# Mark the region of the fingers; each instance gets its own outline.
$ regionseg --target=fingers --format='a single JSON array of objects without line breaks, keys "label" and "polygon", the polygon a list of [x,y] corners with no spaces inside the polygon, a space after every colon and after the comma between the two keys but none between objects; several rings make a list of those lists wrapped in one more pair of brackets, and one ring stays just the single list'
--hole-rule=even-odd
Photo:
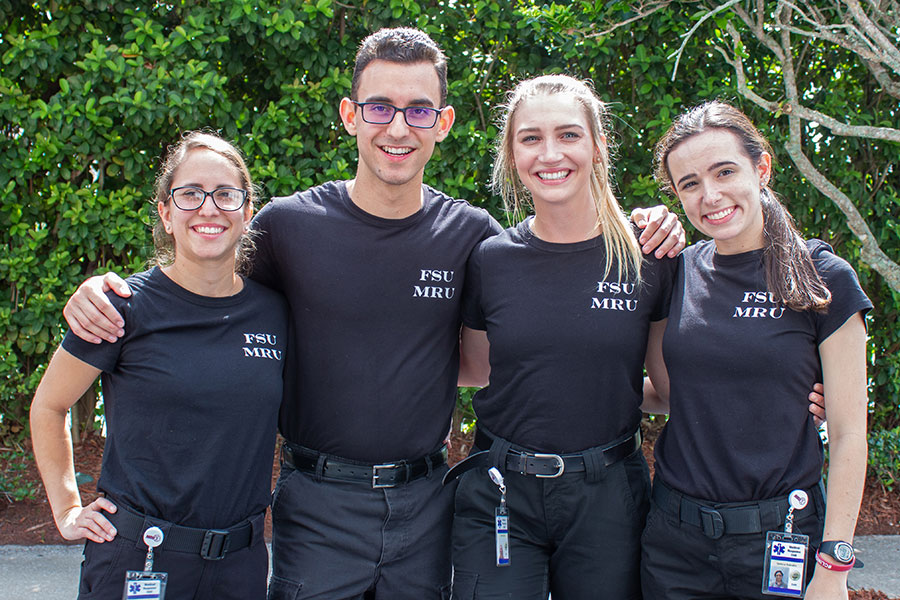
[{"label": "fingers", "polygon": [[103,277],[103,282],[108,288],[121,297],[128,297],[131,295],[131,291],[127,283],[117,274],[113,272],[108,272]]},{"label": "fingers", "polygon": [[814,424],[819,428],[826,420],[826,415],[824,391],[824,387],[822,383],[816,383],[813,387],[813,391],[807,396],[810,403],[808,409],[813,416]]},{"label": "fingers", "polygon": [[64,516],[59,527],[61,535],[66,539],[72,540],[87,539],[97,543],[112,541],[117,533],[115,528],[104,515],[103,510],[110,512],[116,512],[116,506],[104,498],[99,498],[85,507],[77,507]]},{"label": "fingers", "polygon": [[667,254],[672,257],[677,256],[685,244],[684,231],[676,215],[663,206],[652,207],[646,226],[639,239],[644,253],[648,254],[655,251],[655,256],[660,259]]},{"label": "fingers", "polygon": [[643,229],[647,226],[649,209],[639,208],[634,208],[631,213],[631,219],[638,227]]},{"label": "fingers", "polygon": [[[80,338],[91,343],[99,343],[104,340],[112,343],[124,334],[124,322],[105,294],[104,290],[116,286],[127,285],[119,277],[109,278],[109,274],[103,278],[93,277],[83,283],[69,300],[63,310],[63,314],[72,332]],[[107,286],[107,279],[111,281]]]}]

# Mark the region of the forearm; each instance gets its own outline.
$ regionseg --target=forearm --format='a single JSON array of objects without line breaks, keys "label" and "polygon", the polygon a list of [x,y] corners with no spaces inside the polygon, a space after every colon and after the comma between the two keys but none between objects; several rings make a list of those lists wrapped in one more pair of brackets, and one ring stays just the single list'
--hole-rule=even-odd
[{"label": "forearm", "polygon": [[75,508],[81,507],[81,500],[76,481],[70,433],[66,426],[66,414],[53,409],[42,407],[38,401],[31,411],[31,423],[33,451],[55,520],[59,523],[63,515]]},{"label": "forearm", "polygon": [[661,396],[654,386],[653,383],[649,377],[645,377],[643,385],[643,400],[640,408],[643,412],[653,414],[668,414],[669,410],[669,402]]},{"label": "forearm", "polygon": [[852,543],[864,487],[867,457],[867,441],[864,433],[848,433],[829,439],[829,458],[827,494],[828,499],[823,540],[842,540]]}]

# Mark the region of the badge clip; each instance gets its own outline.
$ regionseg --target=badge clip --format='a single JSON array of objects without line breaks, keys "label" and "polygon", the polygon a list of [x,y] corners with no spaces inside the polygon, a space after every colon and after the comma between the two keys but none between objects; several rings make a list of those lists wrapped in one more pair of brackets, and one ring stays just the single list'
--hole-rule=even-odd
[{"label": "badge clip", "polygon": [[794,490],[789,495],[789,505],[784,524],[784,531],[767,531],[762,587],[762,593],[768,595],[802,598],[805,591],[806,583],[806,568],[809,536],[793,532],[794,511],[804,509],[809,502],[808,494],[802,490]]},{"label": "badge clip", "polygon": [[495,467],[491,467],[488,472],[491,479],[498,487],[501,495],[500,500],[500,504],[495,510],[495,531],[496,565],[499,567],[510,565],[509,543],[509,514],[506,499],[506,488],[504,479],[499,470]]}]

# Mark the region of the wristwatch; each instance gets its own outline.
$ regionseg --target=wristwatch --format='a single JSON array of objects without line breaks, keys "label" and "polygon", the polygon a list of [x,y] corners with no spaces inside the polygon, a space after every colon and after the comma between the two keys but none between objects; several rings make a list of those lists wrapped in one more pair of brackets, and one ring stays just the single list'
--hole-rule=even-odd
[{"label": "wristwatch", "polygon": [[[844,541],[823,541],[820,545],[816,556],[817,562],[823,567],[831,570],[842,571],[848,570],[854,566],[855,560],[855,554],[852,545]],[[826,561],[818,556],[823,553],[829,555],[835,562]]]}]

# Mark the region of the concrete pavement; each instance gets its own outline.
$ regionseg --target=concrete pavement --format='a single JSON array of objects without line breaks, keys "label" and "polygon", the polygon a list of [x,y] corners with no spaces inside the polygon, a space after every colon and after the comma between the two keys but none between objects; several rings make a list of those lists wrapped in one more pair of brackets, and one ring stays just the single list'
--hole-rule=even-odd
[{"label": "concrete pavement", "polygon": [[[0,546],[0,600],[71,600],[76,597],[82,545],[61,546]],[[883,592],[892,599],[900,600],[900,536],[861,536],[856,538],[855,544],[859,558],[865,563],[865,568],[852,570],[849,580],[851,589],[870,589]]]}]

